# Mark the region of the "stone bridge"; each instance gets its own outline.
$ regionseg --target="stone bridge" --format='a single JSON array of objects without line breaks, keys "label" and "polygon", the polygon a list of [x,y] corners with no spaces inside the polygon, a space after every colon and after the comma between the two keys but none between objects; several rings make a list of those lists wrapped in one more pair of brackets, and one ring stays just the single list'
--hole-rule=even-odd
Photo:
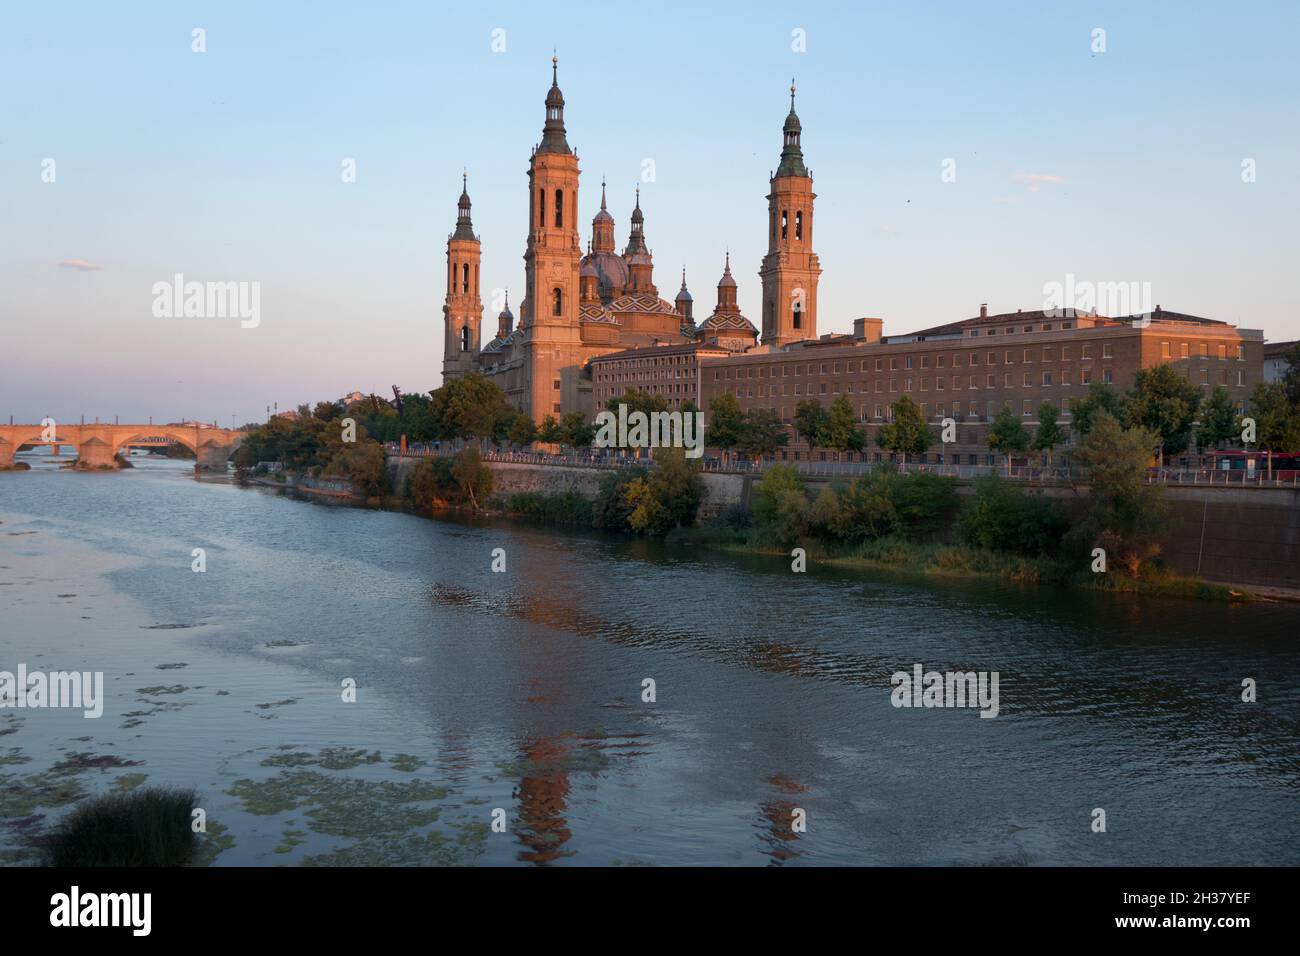
[{"label": "stone bridge", "polygon": [[84,467],[113,467],[119,451],[130,446],[157,447],[177,442],[194,451],[197,467],[203,470],[225,471],[227,460],[243,440],[243,432],[202,425],[107,424],[51,425],[0,425],[0,470],[13,466],[15,452],[24,445],[53,445],[55,455],[63,444],[76,447],[80,465]]}]

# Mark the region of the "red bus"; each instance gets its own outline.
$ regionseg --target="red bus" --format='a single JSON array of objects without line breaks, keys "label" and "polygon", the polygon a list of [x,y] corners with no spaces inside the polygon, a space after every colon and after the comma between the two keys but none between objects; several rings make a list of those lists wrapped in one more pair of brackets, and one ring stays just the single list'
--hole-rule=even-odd
[{"label": "red bus", "polygon": [[1249,451],[1229,450],[1215,453],[1216,470],[1234,473],[1230,480],[1255,480],[1259,478],[1268,479],[1271,459],[1271,474],[1273,479],[1288,482],[1295,481],[1300,474],[1300,453],[1284,453],[1261,451]]}]

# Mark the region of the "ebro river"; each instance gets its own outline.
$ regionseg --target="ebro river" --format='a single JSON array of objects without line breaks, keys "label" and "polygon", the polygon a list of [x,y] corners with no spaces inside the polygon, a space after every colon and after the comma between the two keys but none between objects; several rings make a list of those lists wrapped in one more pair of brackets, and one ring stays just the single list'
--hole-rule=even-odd
[{"label": "ebro river", "polygon": [[[465,523],[300,502],[267,490],[193,480],[189,464],[135,456],[136,469],[108,474],[65,472],[39,455],[31,472],[0,474],[0,672],[102,674],[102,697],[94,707],[0,706],[0,863],[35,863],[38,836],[86,796],[150,785],[193,786],[207,818],[202,865],[484,864],[1294,865],[1300,861],[1300,606],[1268,603],[1234,606],[818,569],[792,574],[788,559],[740,556],[504,522]],[[505,571],[493,572],[493,550],[503,549]],[[908,674],[907,699],[890,678]]]}]

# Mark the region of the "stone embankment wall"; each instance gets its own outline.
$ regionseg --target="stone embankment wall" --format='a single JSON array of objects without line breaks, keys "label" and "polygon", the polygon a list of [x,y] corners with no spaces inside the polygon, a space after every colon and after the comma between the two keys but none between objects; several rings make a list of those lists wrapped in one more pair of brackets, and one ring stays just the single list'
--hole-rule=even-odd
[{"label": "stone embankment wall", "polygon": [[[1170,528],[1160,544],[1167,563],[1179,573],[1242,586],[1300,589],[1300,489],[1168,488],[1171,515]],[[571,491],[594,498],[604,469],[488,462],[496,476],[496,493],[533,492],[550,496]],[[749,475],[710,473],[701,476],[705,492],[700,511],[703,518],[712,517],[733,503],[749,504],[755,480]],[[389,459],[398,489],[417,459]],[[1075,496],[1068,488],[1050,488],[1046,493],[1062,497]],[[814,490],[827,479],[811,478],[807,481]],[[962,493],[970,493],[969,485],[960,488]]]}]

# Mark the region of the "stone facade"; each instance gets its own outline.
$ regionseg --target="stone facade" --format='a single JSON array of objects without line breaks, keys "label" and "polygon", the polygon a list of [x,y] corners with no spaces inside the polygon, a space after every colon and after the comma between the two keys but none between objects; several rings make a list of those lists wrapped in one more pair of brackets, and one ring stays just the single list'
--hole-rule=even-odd
[{"label": "stone facade", "polygon": [[[444,307],[444,380],[477,370],[499,384],[513,406],[529,413],[536,421],[574,411],[594,415],[592,360],[631,348],[694,345],[711,350],[745,351],[756,346],[759,332],[739,310],[728,260],[723,279],[732,289],[713,314],[697,327],[685,278],[673,303],[661,299],[653,277],[654,266],[638,189],[631,217],[629,239],[622,253],[615,251],[615,221],[608,209],[603,182],[600,210],[594,219],[587,251],[584,255],[578,228],[579,156],[568,144],[557,65],[553,58],[552,85],[546,96],[546,115],[541,142],[534,147],[529,163],[529,223],[525,251],[525,291],[517,326],[507,304],[492,340],[478,347],[482,309],[478,286],[479,240],[471,228],[467,189],[463,190],[456,230],[448,240],[447,298]],[[803,167],[793,97],[781,167],[771,182],[771,216],[787,215],[786,239],[774,241],[763,265],[764,288],[793,302],[798,317],[773,323],[772,339],[784,342],[815,336],[815,285],[820,269],[811,250],[812,180]]]}]

